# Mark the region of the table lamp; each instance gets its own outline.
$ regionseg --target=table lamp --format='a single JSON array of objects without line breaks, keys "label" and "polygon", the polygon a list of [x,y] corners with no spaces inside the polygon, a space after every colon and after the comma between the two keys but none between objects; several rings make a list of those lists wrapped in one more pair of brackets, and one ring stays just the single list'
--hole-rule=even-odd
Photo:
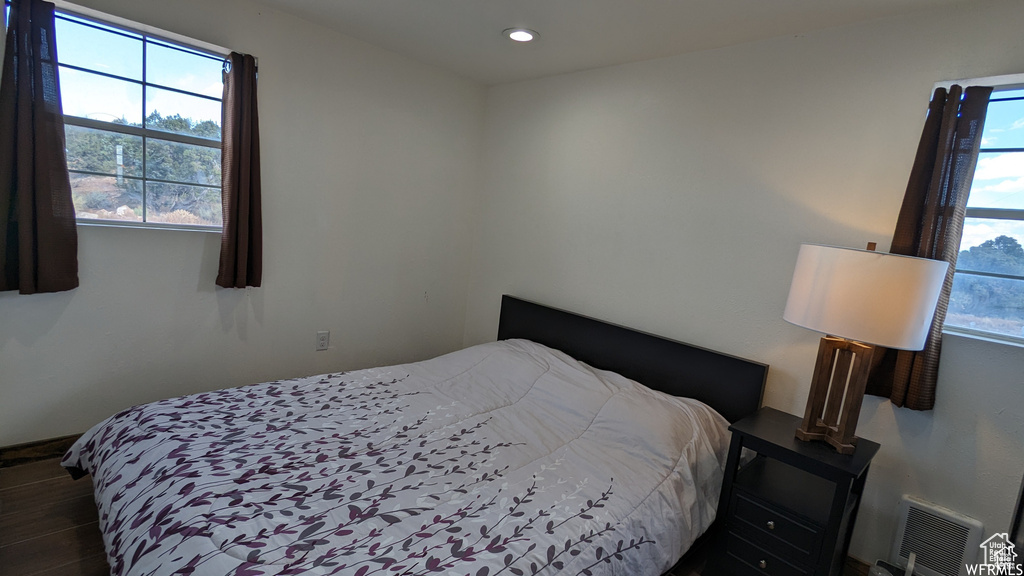
[{"label": "table lamp", "polygon": [[820,245],[802,244],[800,249],[784,314],[785,321],[825,334],[820,343],[803,422],[796,432],[796,437],[804,441],[823,440],[843,454],[853,453],[856,440],[855,431],[867,382],[873,345],[902,350],[919,350],[924,347],[948,266],[947,262],[878,252]]}]

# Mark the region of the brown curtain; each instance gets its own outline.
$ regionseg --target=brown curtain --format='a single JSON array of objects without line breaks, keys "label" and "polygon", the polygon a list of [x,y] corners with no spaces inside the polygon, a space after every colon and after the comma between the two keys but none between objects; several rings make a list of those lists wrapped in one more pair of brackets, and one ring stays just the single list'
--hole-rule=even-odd
[{"label": "brown curtain", "polygon": [[949,91],[941,87],[934,92],[889,252],[946,261],[950,264],[924,350],[918,352],[898,351],[877,347],[867,393],[888,397],[894,404],[917,410],[931,410],[934,404],[942,336],[941,331],[947,310],[962,232],[967,200],[978,157],[983,126],[992,87],[968,87],[964,93],[959,85],[953,85]]},{"label": "brown curtain", "polygon": [[219,269],[216,284],[226,288],[257,287],[261,285],[262,269],[262,231],[259,135],[257,104],[257,67],[254,57],[232,52],[225,63],[222,123],[222,192],[223,230]]},{"label": "brown curtain", "polygon": [[64,291],[78,287],[77,232],[66,160],[65,140],[54,31],[54,4],[38,0],[15,0],[11,6],[0,87],[0,291],[18,290],[23,294]]}]

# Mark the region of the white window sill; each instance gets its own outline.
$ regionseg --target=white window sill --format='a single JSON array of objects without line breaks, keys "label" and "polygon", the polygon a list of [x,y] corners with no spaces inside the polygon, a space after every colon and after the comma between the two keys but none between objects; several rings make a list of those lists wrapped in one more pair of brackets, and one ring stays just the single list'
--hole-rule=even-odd
[{"label": "white window sill", "polygon": [[949,335],[993,343],[1011,346],[1024,349],[1024,337],[1016,337],[1008,335],[996,334],[989,332],[979,331],[961,327],[945,326],[942,331],[944,336]]},{"label": "white window sill", "polygon": [[78,219],[76,221],[77,225],[82,227],[113,228],[127,228],[153,230],[167,230],[211,233],[222,234],[222,228],[218,227],[148,222],[106,220]]}]

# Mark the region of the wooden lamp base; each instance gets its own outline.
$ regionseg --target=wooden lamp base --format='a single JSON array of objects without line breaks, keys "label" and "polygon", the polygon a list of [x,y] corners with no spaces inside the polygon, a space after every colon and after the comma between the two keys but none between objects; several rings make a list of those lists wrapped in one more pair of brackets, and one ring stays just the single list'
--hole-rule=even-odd
[{"label": "wooden lamp base", "polygon": [[806,441],[819,440],[827,442],[843,455],[854,452],[856,440],[855,432],[866,387],[873,347],[868,345],[842,338],[827,336],[821,339],[815,368],[803,422],[796,432],[796,438]]}]

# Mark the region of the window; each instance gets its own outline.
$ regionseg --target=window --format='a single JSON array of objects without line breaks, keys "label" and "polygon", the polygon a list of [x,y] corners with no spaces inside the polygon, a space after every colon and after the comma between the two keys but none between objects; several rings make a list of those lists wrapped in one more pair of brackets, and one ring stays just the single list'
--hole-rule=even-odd
[{"label": "window", "polygon": [[221,228],[221,113],[223,56],[109,23],[58,10],[56,17],[56,32],[69,173],[78,222],[102,221],[180,227]]},{"label": "window", "polygon": [[[1024,342],[1024,91],[1021,87],[1023,77],[1003,77],[1003,86],[997,86],[990,99],[983,133],[979,158],[968,201],[963,234],[946,321],[946,327]],[[994,85],[993,79],[981,79],[970,84]],[[1016,85],[1004,83],[1012,78]]]}]

